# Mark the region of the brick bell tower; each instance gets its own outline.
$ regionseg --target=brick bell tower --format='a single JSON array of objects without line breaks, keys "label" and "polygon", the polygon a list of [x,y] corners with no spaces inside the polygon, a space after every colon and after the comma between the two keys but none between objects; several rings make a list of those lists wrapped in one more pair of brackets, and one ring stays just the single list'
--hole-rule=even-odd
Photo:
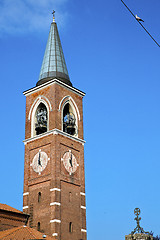
[{"label": "brick bell tower", "polygon": [[59,240],[86,240],[86,217],[85,194],[84,156],[83,123],[83,110],[82,101],[85,94],[81,91],[72,86],[69,77],[57,28],[54,16],[51,24],[50,31],[38,82],[35,87],[24,92],[26,99],[26,111],[25,138],[24,142],[25,146],[24,186],[23,201],[23,211],[30,215],[29,222],[29,226],[52,236]]}]

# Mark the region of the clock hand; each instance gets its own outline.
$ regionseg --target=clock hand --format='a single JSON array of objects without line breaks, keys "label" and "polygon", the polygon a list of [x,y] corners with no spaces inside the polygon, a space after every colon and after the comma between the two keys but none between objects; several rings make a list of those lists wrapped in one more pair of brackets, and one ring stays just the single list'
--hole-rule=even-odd
[{"label": "clock hand", "polygon": [[38,165],[43,166],[41,164],[40,157],[40,153],[39,151],[38,163]]},{"label": "clock hand", "polygon": [[72,154],[71,152],[71,157],[69,161],[70,161],[71,168],[72,166],[73,168],[72,159]]}]

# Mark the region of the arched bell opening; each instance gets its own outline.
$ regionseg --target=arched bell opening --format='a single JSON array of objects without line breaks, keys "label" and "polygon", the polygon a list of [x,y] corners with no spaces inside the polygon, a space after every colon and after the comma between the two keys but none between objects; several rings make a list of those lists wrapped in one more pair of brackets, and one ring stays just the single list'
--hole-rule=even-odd
[{"label": "arched bell opening", "polygon": [[37,135],[47,132],[48,124],[48,117],[47,110],[46,106],[42,103],[40,103],[37,108],[36,112],[35,113],[35,131],[36,135]]},{"label": "arched bell opening", "polygon": [[31,137],[33,137],[40,134],[47,132],[49,129],[49,112],[52,110],[51,105],[47,98],[43,96],[39,97],[38,97],[34,103],[33,103],[29,112],[28,120],[31,120]]},{"label": "arched bell opening", "polygon": [[77,136],[78,135],[77,120],[75,109],[72,107],[70,103],[66,103],[63,109],[63,131],[73,136]]}]

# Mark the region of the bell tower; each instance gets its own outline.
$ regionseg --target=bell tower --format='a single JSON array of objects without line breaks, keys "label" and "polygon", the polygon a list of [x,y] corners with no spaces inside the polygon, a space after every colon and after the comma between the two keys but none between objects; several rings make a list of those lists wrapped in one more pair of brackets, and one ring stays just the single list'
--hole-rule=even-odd
[{"label": "bell tower", "polygon": [[36,86],[24,92],[26,99],[26,111],[25,134],[25,138],[24,142],[25,146],[24,186],[23,201],[23,211],[30,215],[29,222],[29,226],[52,236],[59,240],[86,240],[86,216],[85,193],[84,155],[83,122],[83,106],[82,101],[85,94],[81,91],[72,86],[68,73],[60,40],[53,12],[53,21],[51,25],[48,39],[40,73],[39,79]]}]

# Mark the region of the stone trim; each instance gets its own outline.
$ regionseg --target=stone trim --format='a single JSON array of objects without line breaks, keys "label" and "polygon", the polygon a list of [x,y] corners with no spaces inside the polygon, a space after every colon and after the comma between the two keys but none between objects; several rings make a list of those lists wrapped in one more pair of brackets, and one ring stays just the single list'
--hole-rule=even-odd
[{"label": "stone trim", "polygon": [[53,202],[49,204],[51,205],[49,206],[54,206],[55,205],[60,206],[62,204],[58,202]]},{"label": "stone trim", "polygon": [[86,210],[86,207],[85,206],[81,206],[81,208]]},{"label": "stone trim", "polygon": [[59,191],[60,193],[61,189],[57,188],[52,188],[54,189],[50,189],[50,191]]},{"label": "stone trim", "polygon": [[81,192],[79,193],[83,196],[85,196],[85,193]]},{"label": "stone trim", "polygon": [[32,137],[28,139],[26,139],[23,141],[25,145],[26,144],[30,142],[41,138],[49,135],[54,134],[54,135],[59,134],[66,137],[76,141],[83,144],[86,142],[84,140],[70,135],[58,129],[55,129],[51,130],[42,134]]},{"label": "stone trim", "polygon": [[28,209],[30,207],[28,206],[24,206],[23,209],[24,211],[24,209]]},{"label": "stone trim", "polygon": [[57,84],[64,87],[68,89],[72,92],[77,94],[82,97],[85,96],[85,93],[75,88],[70,86],[67,84],[63,83],[57,79],[55,79],[57,78],[53,79],[45,83],[30,89],[23,92],[24,95],[27,96],[38,91],[43,89],[56,83]]},{"label": "stone trim", "polygon": [[40,102],[38,103],[45,101],[47,104],[48,102],[48,107],[50,111],[52,111],[52,107],[50,101],[49,102],[48,98],[44,97],[46,96],[41,95],[37,97],[33,103],[30,109],[28,117],[28,120],[31,120],[32,110],[33,110],[35,105],[36,105],[37,102]]},{"label": "stone trim", "polygon": [[52,236],[58,236],[58,233],[53,233]]},{"label": "stone trim", "polygon": [[61,223],[61,220],[55,219],[51,220],[50,219],[50,223]]},{"label": "stone trim", "polygon": [[25,196],[29,195],[29,192],[25,192],[24,194],[23,192],[23,196]]},{"label": "stone trim", "polygon": [[64,103],[69,102],[67,101],[71,102],[69,101],[73,102],[73,104],[77,112],[79,121],[81,120],[80,115],[79,109],[78,109],[77,105],[71,96],[68,95],[68,96],[63,97],[60,102],[59,107],[59,113],[60,111],[61,110],[63,101],[64,101]]}]

